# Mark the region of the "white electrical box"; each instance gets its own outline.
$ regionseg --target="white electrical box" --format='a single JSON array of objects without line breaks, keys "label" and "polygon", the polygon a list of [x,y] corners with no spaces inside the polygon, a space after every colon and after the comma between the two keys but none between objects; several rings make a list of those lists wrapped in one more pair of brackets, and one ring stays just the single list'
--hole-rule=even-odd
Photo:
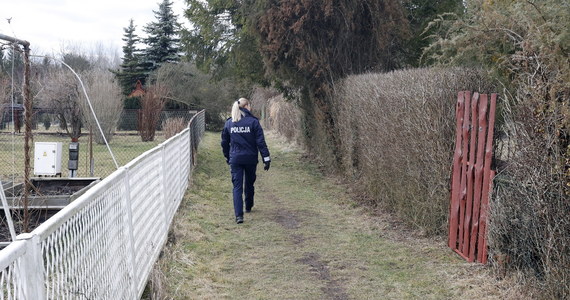
[{"label": "white electrical box", "polygon": [[35,142],[34,157],[34,175],[54,175],[61,174],[62,147],[62,143],[58,142]]}]

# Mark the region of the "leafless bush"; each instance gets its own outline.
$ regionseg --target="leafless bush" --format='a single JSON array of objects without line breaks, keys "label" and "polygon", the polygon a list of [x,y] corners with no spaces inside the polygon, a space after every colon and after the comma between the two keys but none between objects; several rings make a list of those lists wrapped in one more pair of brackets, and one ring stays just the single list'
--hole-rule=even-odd
[{"label": "leafless bush", "polygon": [[495,179],[495,190],[490,211],[489,242],[492,261],[498,271],[521,271],[530,282],[541,287],[544,299],[566,299],[570,293],[570,285],[568,279],[570,275],[570,219],[568,215],[570,204],[568,186],[564,186],[564,164],[552,149],[553,136],[536,131],[537,120],[535,114],[530,107],[518,107],[510,116],[508,123],[501,129],[506,133],[502,141],[514,144],[508,151],[503,151],[501,159],[503,167]]},{"label": "leafless bush", "polygon": [[[106,140],[110,141],[116,129],[122,110],[123,105],[121,95],[121,90],[112,73],[102,70],[93,70],[86,74],[85,79],[85,87],[90,100]],[[81,99],[80,104],[85,123],[90,125],[93,129],[95,133],[95,141],[99,144],[104,144],[104,140],[102,135],[98,128],[92,113],[85,99]]]},{"label": "leafless bush", "polygon": [[267,120],[268,128],[275,130],[285,137],[286,137],[288,141],[294,141],[298,143],[300,140],[300,135],[301,129],[300,127],[301,113],[297,106],[293,103],[284,99],[282,95],[277,95],[277,96],[270,98],[267,104]]},{"label": "leafless bush", "polygon": [[265,129],[270,130],[274,130],[283,136],[286,137],[289,142],[293,141],[299,144],[300,140],[300,129],[301,113],[298,107],[291,100],[287,100],[278,92],[274,89],[268,88],[262,88],[258,87],[254,91],[251,98],[253,109],[255,115],[260,115]]},{"label": "leafless bush", "polygon": [[165,136],[165,140],[175,135],[185,129],[187,125],[184,119],[182,118],[169,118],[163,122],[162,127]]},{"label": "leafless bush", "polygon": [[276,89],[270,88],[257,87],[253,89],[253,92],[249,98],[251,100],[252,108],[254,114],[262,116],[262,120],[265,116],[269,99],[279,95],[280,94]]},{"label": "leafless bush", "polygon": [[141,107],[139,115],[139,120],[138,122],[139,126],[138,130],[143,142],[153,141],[154,139],[157,125],[160,119],[161,111],[164,106],[169,93],[168,89],[164,85],[156,84],[148,87],[141,99]]},{"label": "leafless bush", "polygon": [[43,106],[54,110],[57,116],[60,128],[66,131],[68,135],[71,139],[76,139],[80,137],[82,124],[82,112],[80,102],[81,100],[85,101],[80,88],[79,83],[73,74],[67,70],[61,69],[54,69],[49,76],[45,76],[42,92],[38,94],[38,99]]},{"label": "leafless bush", "polygon": [[506,121],[500,129],[503,134],[497,152],[501,162],[499,172],[495,180],[495,201],[491,203],[491,219],[489,237],[492,257],[506,257],[508,263],[503,263],[497,259],[493,260],[498,270],[513,270],[525,274],[525,280],[537,285],[542,292],[541,296],[545,299],[566,299],[570,297],[570,217],[570,136],[570,112],[568,108],[570,101],[570,92],[567,82],[560,78],[568,78],[570,71],[567,56],[564,64],[560,65],[558,60],[551,60],[555,55],[536,55],[535,51],[524,53],[529,50],[524,48],[518,56],[522,61],[519,77],[514,80],[518,85],[516,92],[505,104],[504,117]]},{"label": "leafless bush", "polygon": [[430,234],[445,233],[447,221],[449,202],[449,181],[452,161],[455,126],[455,104],[458,91],[471,89],[480,92],[491,92],[490,87],[485,84],[480,71],[461,69],[418,69],[393,72],[386,74],[367,74],[349,77],[338,84],[333,106],[337,109],[335,123],[338,131],[339,151],[341,158],[339,169],[352,178],[381,205],[403,217],[408,223]]}]

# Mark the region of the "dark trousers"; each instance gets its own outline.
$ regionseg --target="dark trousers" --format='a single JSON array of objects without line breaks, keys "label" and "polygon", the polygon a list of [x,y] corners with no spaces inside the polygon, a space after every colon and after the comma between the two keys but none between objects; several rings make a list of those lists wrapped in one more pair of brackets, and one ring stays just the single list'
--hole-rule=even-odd
[{"label": "dark trousers", "polygon": [[235,215],[236,217],[243,216],[243,195],[245,192],[245,202],[246,210],[250,210],[254,204],[254,185],[256,178],[256,170],[257,164],[230,164],[233,187],[233,200]]}]

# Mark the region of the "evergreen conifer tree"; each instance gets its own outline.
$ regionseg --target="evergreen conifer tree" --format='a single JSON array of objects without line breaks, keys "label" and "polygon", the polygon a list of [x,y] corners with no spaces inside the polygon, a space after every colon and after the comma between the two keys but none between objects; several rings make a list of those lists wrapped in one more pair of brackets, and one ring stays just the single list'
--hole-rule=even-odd
[{"label": "evergreen conifer tree", "polygon": [[173,13],[172,6],[172,2],[168,0],[164,0],[159,5],[159,11],[153,11],[157,22],[152,22],[146,25],[144,30],[149,36],[143,40],[147,47],[144,56],[144,69],[149,73],[157,69],[162,63],[169,62],[176,62],[180,61],[180,37],[179,37],[181,25],[177,20],[177,16]]},{"label": "evergreen conifer tree", "polygon": [[140,80],[143,85],[145,83],[146,75],[141,66],[141,51],[135,47],[140,40],[135,31],[136,27],[132,18],[128,27],[124,28],[124,36],[122,40],[126,43],[122,48],[123,52],[123,59],[119,71],[115,73],[122,88],[123,95],[128,96],[134,89],[137,81]]}]

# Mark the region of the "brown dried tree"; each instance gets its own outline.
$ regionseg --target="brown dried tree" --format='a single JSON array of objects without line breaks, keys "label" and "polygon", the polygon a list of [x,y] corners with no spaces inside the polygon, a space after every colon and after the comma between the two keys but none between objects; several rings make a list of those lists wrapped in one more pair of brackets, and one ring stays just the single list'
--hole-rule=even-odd
[{"label": "brown dried tree", "polygon": [[138,117],[138,130],[142,140],[144,142],[154,141],[157,126],[160,119],[161,112],[165,104],[169,94],[168,88],[160,84],[155,84],[148,87],[145,93],[141,98],[141,108]]}]

